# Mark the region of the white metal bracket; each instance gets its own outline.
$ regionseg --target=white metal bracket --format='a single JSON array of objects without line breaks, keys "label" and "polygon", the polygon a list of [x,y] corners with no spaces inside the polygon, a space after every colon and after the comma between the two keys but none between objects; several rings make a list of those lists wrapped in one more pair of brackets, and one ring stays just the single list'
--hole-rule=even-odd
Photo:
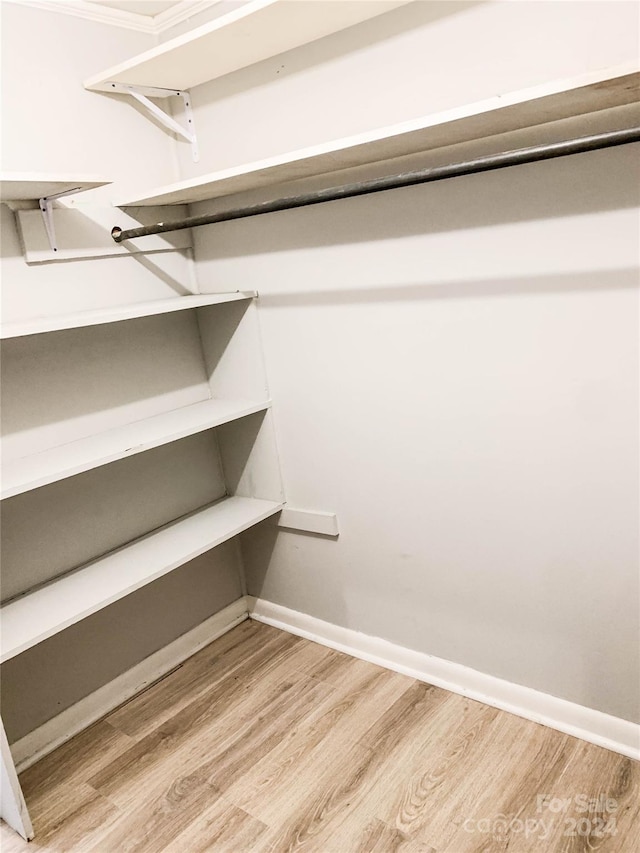
[{"label": "white metal bracket", "polygon": [[46,197],[39,198],[38,204],[43,216],[44,224],[51,249],[54,253],[58,251],[53,216],[53,202],[62,197],[74,194],[81,190],[81,187],[77,187]]},{"label": "white metal bracket", "polygon": [[[188,91],[150,87],[139,87],[116,83],[109,83],[111,91],[130,95],[136,100],[159,121],[170,130],[190,143],[194,162],[199,162],[199,154],[190,95]],[[186,128],[182,125],[150,99],[168,97],[179,97],[183,99]]]},{"label": "white metal bracket", "polygon": [[[111,237],[114,209],[109,202],[63,206],[52,209],[46,206],[47,199],[43,199],[40,208],[16,210],[16,217],[26,264],[37,264],[116,256],[128,256],[139,253],[150,254],[181,251],[192,247],[191,233],[187,230],[145,239],[140,245],[137,241],[130,241],[125,245],[115,243]],[[166,208],[150,207],[145,209],[143,221],[154,221],[166,214]],[[125,228],[140,227],[140,219],[125,212],[121,211],[119,221]],[[55,222],[55,234],[52,228]]]}]

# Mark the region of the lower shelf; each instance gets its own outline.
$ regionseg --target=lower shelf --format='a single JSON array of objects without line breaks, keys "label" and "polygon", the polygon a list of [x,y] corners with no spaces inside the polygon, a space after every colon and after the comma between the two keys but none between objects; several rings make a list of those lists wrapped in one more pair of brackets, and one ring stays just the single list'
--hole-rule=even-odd
[{"label": "lower shelf", "polygon": [[4,662],[175,569],[279,511],[283,505],[279,502],[239,497],[228,497],[169,524],[85,566],[59,578],[6,604],[0,611],[2,621],[0,662]]}]

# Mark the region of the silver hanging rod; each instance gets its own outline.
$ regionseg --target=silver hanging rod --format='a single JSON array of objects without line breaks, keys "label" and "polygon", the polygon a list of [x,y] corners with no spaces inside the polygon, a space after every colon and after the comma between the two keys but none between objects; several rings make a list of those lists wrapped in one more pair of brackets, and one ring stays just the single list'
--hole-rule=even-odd
[{"label": "silver hanging rod", "polygon": [[640,127],[602,133],[556,143],[538,145],[477,158],[467,161],[358,182],[246,206],[233,208],[221,212],[123,230],[116,226],[112,229],[111,235],[116,243],[135,238],[276,212],[394,189],[541,161],[640,141]]}]

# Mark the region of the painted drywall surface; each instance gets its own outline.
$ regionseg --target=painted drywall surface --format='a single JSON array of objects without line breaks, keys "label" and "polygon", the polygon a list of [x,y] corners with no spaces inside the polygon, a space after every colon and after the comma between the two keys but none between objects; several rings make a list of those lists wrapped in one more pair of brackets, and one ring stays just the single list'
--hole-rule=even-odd
[{"label": "painted drywall surface", "polygon": [[[202,288],[255,287],[261,294],[261,324],[288,502],[296,507],[338,512],[341,533],[337,542],[263,528],[243,537],[249,592],[286,606],[627,719],[637,719],[640,702],[638,675],[638,256],[638,151],[629,147],[197,230],[197,271]],[[204,171],[505,91],[627,60],[637,54],[637,8],[625,3],[446,3],[404,8],[360,27],[193,91]],[[183,162],[184,177],[196,170]]]},{"label": "painted drywall surface", "polygon": [[185,147],[179,148],[181,174],[185,178],[361,132],[623,62],[638,60],[638,6],[631,2],[574,2],[538,0],[507,2],[486,2],[479,0],[416,1],[344,31],[195,88],[192,96],[201,151],[200,162],[194,165]]},{"label": "painted drywall surface", "polygon": [[133,540],[223,497],[226,491],[213,432],[207,431],[93,470],[4,501],[2,516],[2,599],[11,598],[101,556]]},{"label": "painted drywall surface", "polygon": [[195,311],[182,311],[122,322],[10,339],[2,342],[2,453],[5,460],[18,458],[162,413],[208,399],[210,395],[204,367]]},{"label": "painted drywall surface", "polygon": [[[261,319],[287,497],[291,505],[338,512],[341,534],[336,544],[282,532],[265,570],[268,544],[248,558],[249,591],[295,609],[627,718],[637,709],[637,418],[638,406],[637,343],[638,219],[631,176],[637,173],[637,153],[629,149],[444,185],[429,193],[409,190],[381,199],[254,223],[251,230],[230,226],[218,234],[230,255],[253,248],[243,264],[234,256],[216,261],[208,275],[261,279]],[[617,194],[620,210],[598,210],[598,188],[603,202]],[[375,239],[367,240],[367,224],[373,226]]]},{"label": "painted drywall surface", "polygon": [[[138,181],[160,183],[175,179],[172,140],[125,99],[85,92],[82,79],[154,44],[150,36],[42,10],[2,2],[2,171],[105,174],[117,183],[77,198],[78,206],[110,203],[111,196]],[[170,315],[3,342],[3,459],[20,456],[210,397],[195,316],[189,311]],[[25,587],[27,578],[42,581],[224,494],[216,451],[207,433],[9,500],[3,510],[5,533],[2,565],[5,597]],[[241,594],[236,550],[225,545],[2,666],[2,713],[12,742],[208,618]],[[141,256],[26,266],[11,211],[2,204],[2,279],[3,321],[176,296],[193,289],[189,264],[183,254]]]},{"label": "painted drywall surface", "polygon": [[[97,174],[113,181],[112,185],[59,201],[80,211],[93,205],[110,207],[111,199],[135,186],[161,183],[176,178],[173,138],[144,115],[128,98],[85,92],[82,83],[85,78],[154,45],[154,39],[149,35],[12,3],[2,3],[2,171],[11,172]],[[183,254],[124,257],[33,266],[25,265],[12,213],[2,204],[2,309],[4,322],[36,316],[179,295],[192,289],[189,266]],[[113,224],[117,224],[118,210],[113,209]]]}]

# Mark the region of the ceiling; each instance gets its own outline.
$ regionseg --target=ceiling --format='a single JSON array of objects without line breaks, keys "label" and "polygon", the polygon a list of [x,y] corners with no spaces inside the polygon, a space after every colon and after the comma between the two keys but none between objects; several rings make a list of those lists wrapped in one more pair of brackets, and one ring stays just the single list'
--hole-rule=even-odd
[{"label": "ceiling", "polygon": [[162,13],[175,6],[180,4],[183,0],[88,0],[88,2],[107,7],[114,8],[119,10],[153,17]]}]

